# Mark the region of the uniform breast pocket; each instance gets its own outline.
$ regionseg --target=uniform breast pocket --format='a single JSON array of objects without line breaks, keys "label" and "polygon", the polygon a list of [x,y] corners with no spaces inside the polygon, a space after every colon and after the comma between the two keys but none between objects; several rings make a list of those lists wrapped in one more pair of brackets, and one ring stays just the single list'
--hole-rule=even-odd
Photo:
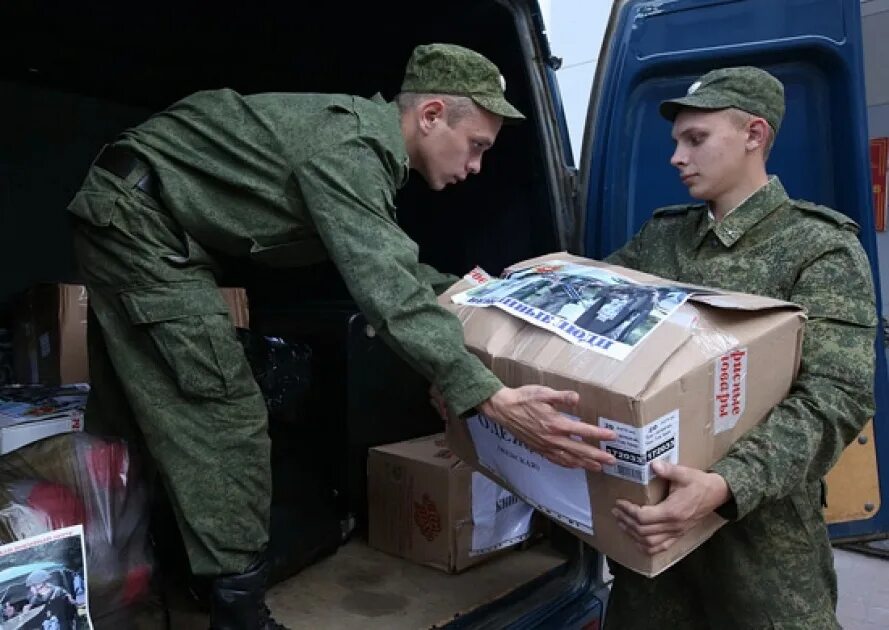
[{"label": "uniform breast pocket", "polygon": [[216,286],[169,287],[165,286],[127,291],[120,295],[133,326],[143,329],[150,338],[160,359],[184,396],[199,398],[236,398],[254,393],[256,387],[241,345],[237,339],[225,302]]}]

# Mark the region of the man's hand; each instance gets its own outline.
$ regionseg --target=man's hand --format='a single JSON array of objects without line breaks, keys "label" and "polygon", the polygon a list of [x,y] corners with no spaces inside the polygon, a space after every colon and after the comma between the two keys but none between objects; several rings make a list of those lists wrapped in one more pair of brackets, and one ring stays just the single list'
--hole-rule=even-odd
[{"label": "man's hand", "polygon": [[664,551],[673,545],[675,541],[702,519],[730,499],[731,494],[727,484],[720,475],[670,463],[660,460],[651,464],[655,473],[670,482],[669,496],[659,504],[651,506],[639,506],[624,500],[618,500],[612,513],[618,521],[619,526],[631,536],[641,550],[651,555]]},{"label": "man's hand", "polygon": [[556,464],[571,468],[579,467],[596,472],[601,471],[603,464],[614,464],[614,456],[587,443],[582,440],[613,440],[617,437],[612,431],[569,418],[559,411],[574,411],[579,398],[576,392],[554,390],[543,386],[530,385],[517,388],[502,388],[478,407],[481,412],[501,425],[531,449]]}]

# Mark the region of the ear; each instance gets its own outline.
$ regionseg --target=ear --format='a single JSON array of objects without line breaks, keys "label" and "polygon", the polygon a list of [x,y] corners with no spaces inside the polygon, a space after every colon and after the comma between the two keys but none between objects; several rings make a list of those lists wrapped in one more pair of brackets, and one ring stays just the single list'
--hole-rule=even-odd
[{"label": "ear", "polygon": [[435,98],[431,98],[420,103],[418,107],[420,128],[423,133],[429,133],[438,125],[442,123],[444,119],[445,109],[445,102],[441,99]]},{"label": "ear", "polygon": [[755,117],[748,123],[746,147],[748,151],[753,151],[759,149],[765,149],[768,141],[771,135],[771,129],[765,119],[759,117]]}]

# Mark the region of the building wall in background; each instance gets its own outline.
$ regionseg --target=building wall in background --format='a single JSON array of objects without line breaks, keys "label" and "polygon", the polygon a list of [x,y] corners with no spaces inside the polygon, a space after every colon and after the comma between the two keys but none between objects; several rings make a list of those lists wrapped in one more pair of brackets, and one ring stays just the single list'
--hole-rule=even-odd
[{"label": "building wall in background", "polygon": [[580,153],[590,93],[602,42],[610,14],[612,4],[607,0],[547,0],[540,2],[546,24],[553,54],[563,60],[562,66],[557,73],[566,116],[575,164],[579,166]]}]

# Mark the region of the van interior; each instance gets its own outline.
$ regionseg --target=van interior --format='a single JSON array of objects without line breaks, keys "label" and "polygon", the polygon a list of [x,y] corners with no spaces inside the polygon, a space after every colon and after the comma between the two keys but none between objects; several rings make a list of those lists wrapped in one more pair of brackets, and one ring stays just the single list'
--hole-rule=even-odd
[{"label": "van interior", "polygon": [[[524,3],[466,0],[429,4],[400,0],[382,3],[258,3],[233,5],[162,1],[146,5],[107,2],[46,4],[14,0],[0,6],[0,22],[8,27],[0,67],[0,218],[4,243],[0,250],[0,326],[9,329],[16,301],[23,291],[38,282],[77,282],[65,210],[96,154],[122,130],[194,91],[226,87],[245,93],[284,91],[339,92],[369,97],[378,92],[389,100],[397,93],[407,58],[415,45],[436,41],[457,43],[481,51],[498,65],[507,81],[507,96],[529,119],[522,124],[505,127],[484,160],[482,173],[457,186],[433,193],[416,174],[398,196],[399,221],[420,246],[421,261],[461,276],[477,265],[495,275],[511,263],[565,247],[556,216],[566,211],[552,165],[565,154],[555,143],[546,80],[533,62],[549,53],[533,33],[534,17]],[[579,544],[558,530],[454,576],[373,550],[367,544],[366,454],[368,447],[443,431],[443,426],[428,403],[427,384],[375,338],[353,306],[330,264],[303,270],[234,269],[222,284],[248,287],[252,331],[312,348],[312,386],[298,407],[272,418],[274,484],[272,548],[285,556],[293,544],[301,545],[297,575],[280,571],[268,601],[278,620],[295,628],[405,628],[439,626],[460,619],[524,585],[538,586],[550,578],[577,583]],[[329,499],[327,517],[336,521],[337,551],[312,548],[321,497]],[[189,602],[173,599],[173,627],[197,627]]]}]

